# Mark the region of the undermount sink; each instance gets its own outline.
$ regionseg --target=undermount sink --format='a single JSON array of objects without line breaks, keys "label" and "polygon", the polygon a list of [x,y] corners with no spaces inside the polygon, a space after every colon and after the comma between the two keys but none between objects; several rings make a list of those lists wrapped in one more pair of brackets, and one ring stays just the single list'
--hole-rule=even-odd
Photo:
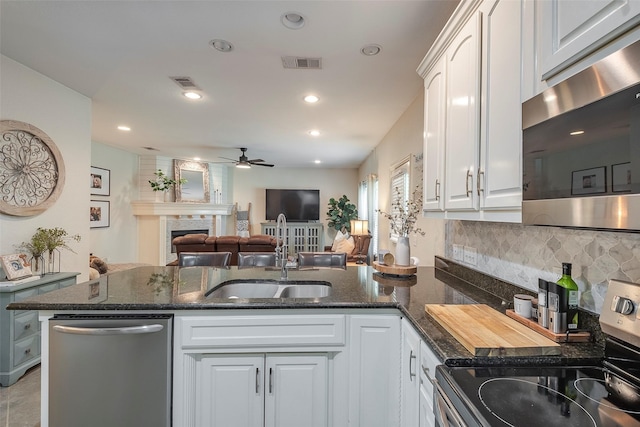
[{"label": "undermount sink", "polygon": [[331,283],[325,281],[321,281],[307,280],[309,281],[287,280],[231,280],[222,283],[214,288],[204,293],[206,297],[212,298],[233,299],[240,298],[244,299],[261,298],[321,298],[329,296],[332,290]]}]

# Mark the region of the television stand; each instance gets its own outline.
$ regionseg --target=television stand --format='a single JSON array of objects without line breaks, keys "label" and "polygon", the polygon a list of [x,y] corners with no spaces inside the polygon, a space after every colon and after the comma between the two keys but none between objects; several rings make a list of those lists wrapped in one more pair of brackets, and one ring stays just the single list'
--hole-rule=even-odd
[{"label": "television stand", "polygon": [[[288,249],[289,255],[293,256],[300,252],[320,252],[324,250],[323,237],[323,229],[324,227],[322,223],[300,222],[287,222]],[[272,222],[261,223],[261,233],[275,237],[276,235],[276,224]]]}]

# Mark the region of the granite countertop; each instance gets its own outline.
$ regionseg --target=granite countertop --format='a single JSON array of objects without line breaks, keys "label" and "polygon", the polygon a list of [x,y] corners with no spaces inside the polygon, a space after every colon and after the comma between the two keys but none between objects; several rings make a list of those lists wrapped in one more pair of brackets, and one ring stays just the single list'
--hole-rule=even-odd
[{"label": "granite countertop", "polygon": [[370,266],[349,266],[346,270],[336,269],[295,270],[289,271],[289,280],[323,280],[332,283],[331,296],[315,299],[308,298],[292,299],[220,299],[204,297],[206,291],[227,280],[244,279],[279,279],[281,272],[262,268],[249,269],[221,268],[143,266],[101,277],[95,280],[77,284],[52,292],[9,304],[8,309],[21,310],[66,311],[121,310],[154,311],[256,309],[357,309],[393,308],[400,310],[414,325],[423,338],[448,366],[533,365],[595,364],[603,357],[603,347],[597,343],[561,344],[561,356],[541,356],[503,357],[497,356],[475,357],[423,310],[425,304],[455,304],[484,303],[502,312],[510,306],[505,300],[440,268],[419,267],[416,275],[405,278],[382,276]]}]

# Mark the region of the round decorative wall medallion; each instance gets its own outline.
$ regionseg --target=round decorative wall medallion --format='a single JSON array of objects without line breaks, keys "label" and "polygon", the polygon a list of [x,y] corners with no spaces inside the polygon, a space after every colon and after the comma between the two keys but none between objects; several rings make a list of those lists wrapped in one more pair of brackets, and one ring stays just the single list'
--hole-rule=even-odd
[{"label": "round decorative wall medallion", "polygon": [[16,216],[32,216],[43,212],[54,204],[61,192],[64,185],[65,173],[63,159],[57,147],[48,135],[36,127],[27,123],[11,120],[0,120],[0,213]]}]

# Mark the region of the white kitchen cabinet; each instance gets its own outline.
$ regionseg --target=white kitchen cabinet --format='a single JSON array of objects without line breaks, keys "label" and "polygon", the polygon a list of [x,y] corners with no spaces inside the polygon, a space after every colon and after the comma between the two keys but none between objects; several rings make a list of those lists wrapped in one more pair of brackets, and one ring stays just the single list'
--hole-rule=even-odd
[{"label": "white kitchen cabinet", "polygon": [[433,383],[435,379],[435,372],[436,366],[442,363],[428,345],[424,341],[420,341],[419,371],[420,380],[419,393],[419,411],[420,427],[435,427],[434,398],[434,387]]},{"label": "white kitchen cabinet", "polygon": [[[480,197],[480,210],[500,210],[511,209],[520,211],[522,200],[522,131],[520,86],[521,72],[521,44],[520,40],[521,28],[521,3],[510,0],[487,0],[479,7],[482,20],[482,78],[480,144],[480,164],[476,184],[476,195]],[[519,214],[515,220],[520,221]]]},{"label": "white kitchen cabinet", "polygon": [[400,398],[400,318],[396,315],[375,315],[354,315],[350,317],[349,358],[349,418],[351,426],[368,427],[398,427],[400,420],[399,406]]},{"label": "white kitchen cabinet", "polygon": [[419,426],[419,403],[420,381],[419,371],[420,353],[420,346],[421,340],[414,328],[406,319],[402,319],[402,348],[401,371],[401,390],[402,394],[401,403],[401,425],[404,427],[414,427]]},{"label": "white kitchen cabinet", "polygon": [[273,427],[322,427],[328,425],[328,360],[326,354],[225,354],[221,355],[207,354],[196,357],[196,426]]},{"label": "white kitchen cabinet", "polygon": [[597,49],[640,23],[640,3],[636,0],[544,0],[537,3],[540,9],[538,32],[540,39],[540,68],[542,80],[546,80],[595,51]]},{"label": "white kitchen cabinet", "polygon": [[[521,221],[521,82],[521,37],[522,3],[508,0],[462,2],[417,71],[425,78],[425,203],[423,207],[427,215],[441,218],[517,222]],[[441,168],[440,151],[444,151],[444,173]],[[444,193],[444,205],[437,197]],[[443,80],[446,90],[440,92]],[[440,130],[444,121],[444,137]]]},{"label": "white kitchen cabinet", "polygon": [[401,382],[402,388],[401,413],[402,417],[401,421],[402,427],[431,427],[435,426],[433,381],[436,366],[441,363],[436,355],[420,337],[410,322],[403,318],[402,325],[402,376]]},{"label": "white kitchen cabinet", "polygon": [[474,13],[453,39],[446,53],[446,94],[445,173],[444,193],[445,197],[445,210],[466,210],[477,209],[478,205],[474,190],[474,183],[476,178],[479,150],[479,134],[478,129],[479,112],[478,105],[480,90],[479,67],[480,40],[478,17]]},{"label": "white kitchen cabinet", "polygon": [[425,99],[424,122],[424,152],[425,156],[423,209],[427,211],[444,211],[444,205],[443,189],[444,177],[445,132],[446,78],[445,58],[440,58],[426,76],[424,80]]},{"label": "white kitchen cabinet", "polygon": [[192,313],[176,315],[174,319],[174,387],[173,410],[174,425],[185,427],[213,426],[266,427],[347,425],[348,412],[347,373],[349,369],[347,355],[346,314],[317,312],[284,314],[267,309],[264,313],[230,312],[213,315],[206,313]]}]

